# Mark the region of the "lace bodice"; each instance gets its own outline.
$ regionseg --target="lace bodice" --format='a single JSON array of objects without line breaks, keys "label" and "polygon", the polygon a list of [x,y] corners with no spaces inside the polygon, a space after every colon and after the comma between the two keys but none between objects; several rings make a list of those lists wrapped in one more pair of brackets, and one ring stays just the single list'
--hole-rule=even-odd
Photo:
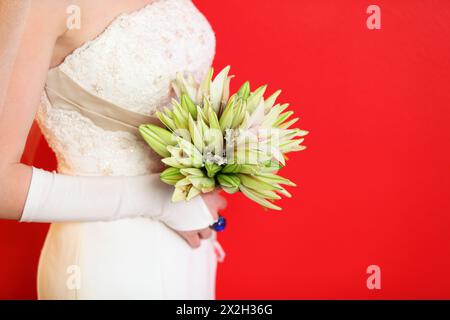
[{"label": "lace bodice", "polygon": [[[212,62],[215,49],[215,40],[213,31],[207,21],[190,0],[156,0],[143,8],[132,13],[119,15],[97,38],[86,43],[69,55],[59,67],[62,71],[87,91],[124,108],[147,115],[153,114],[156,110],[168,104],[172,94],[170,83],[175,77],[177,72],[191,72],[199,79],[204,76]],[[153,172],[160,166],[159,159],[150,156],[149,147],[139,138],[130,133],[122,131],[107,131],[97,126],[89,119],[74,110],[66,110],[50,103],[45,91],[37,116],[38,123],[50,146],[57,156],[59,172],[77,175],[135,175]]]}]

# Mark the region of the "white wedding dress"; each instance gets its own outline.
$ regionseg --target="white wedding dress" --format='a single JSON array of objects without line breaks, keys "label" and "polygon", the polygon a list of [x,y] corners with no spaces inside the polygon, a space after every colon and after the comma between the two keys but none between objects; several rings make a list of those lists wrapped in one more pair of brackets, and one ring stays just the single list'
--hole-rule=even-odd
[{"label": "white wedding dress", "polygon": [[[38,274],[38,294],[40,299],[214,299],[216,267],[215,239],[203,240],[200,249],[192,249],[174,232],[158,221],[144,218],[135,218],[110,222],[78,223],[55,223],[51,225],[40,259]],[[212,62],[215,50],[214,34],[208,22],[189,0],[157,0],[130,14],[122,14],[113,21],[101,35],[76,50],[57,68],[88,92],[129,110],[147,115],[168,104],[171,94],[170,83],[175,77],[177,72],[191,72],[199,79],[206,73]],[[45,91],[37,117],[38,123],[45,137],[57,156],[59,173],[85,176],[100,175],[140,175],[153,172],[160,167],[159,160],[149,155],[149,147],[138,137],[126,131],[108,131],[94,124],[91,120],[75,110],[68,110],[51,103]]]}]

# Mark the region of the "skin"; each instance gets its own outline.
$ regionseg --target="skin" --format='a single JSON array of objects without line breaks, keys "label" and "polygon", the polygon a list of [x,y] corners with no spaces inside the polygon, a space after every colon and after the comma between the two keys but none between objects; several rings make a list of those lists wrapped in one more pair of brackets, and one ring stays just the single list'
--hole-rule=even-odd
[{"label": "skin", "polygon": [[[41,94],[44,87],[48,70],[60,64],[67,55],[87,41],[93,39],[105,29],[115,17],[125,12],[133,12],[152,2],[153,0],[38,0],[0,0],[0,174],[0,219],[20,220],[24,207],[31,179],[32,171],[31,167],[20,163],[28,134],[36,114]],[[209,229],[176,232],[195,248],[200,246],[200,240],[209,238],[213,232]],[[226,207],[226,201],[216,192],[202,196],[214,218],[218,218],[218,211]],[[69,5],[78,5],[81,10],[81,29],[68,30],[66,26],[67,15],[66,10]]]}]

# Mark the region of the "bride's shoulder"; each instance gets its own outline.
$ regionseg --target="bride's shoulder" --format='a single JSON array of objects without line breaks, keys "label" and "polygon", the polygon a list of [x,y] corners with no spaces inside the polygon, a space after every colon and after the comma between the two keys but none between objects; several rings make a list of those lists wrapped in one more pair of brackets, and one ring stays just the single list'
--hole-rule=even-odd
[{"label": "bride's shoulder", "polygon": [[41,0],[37,1],[33,0],[23,0],[19,1],[11,0],[2,1],[0,3],[0,28],[14,32],[24,28],[29,28],[37,32],[42,31],[48,31],[52,30],[56,33],[64,32],[65,10],[70,0]]}]

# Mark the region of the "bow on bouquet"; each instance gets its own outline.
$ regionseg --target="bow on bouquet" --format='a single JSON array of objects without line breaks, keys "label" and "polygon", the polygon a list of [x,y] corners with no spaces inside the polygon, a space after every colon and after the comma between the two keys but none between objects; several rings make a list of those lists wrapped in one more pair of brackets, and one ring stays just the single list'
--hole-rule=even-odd
[{"label": "bow on bouquet", "polygon": [[202,83],[197,83],[192,75],[186,76],[179,74],[173,84],[177,99],[172,99],[172,108],[165,108],[156,114],[165,128],[151,124],[142,124],[139,129],[141,134],[150,147],[163,158],[162,162],[168,166],[160,175],[161,181],[175,186],[172,201],[190,200],[201,193],[211,192],[218,187],[229,193],[242,192],[245,196],[267,208],[282,210],[272,202],[281,196],[291,197],[290,193],[281,185],[296,186],[293,182],[275,173],[285,165],[285,153],[306,149],[301,144],[307,131],[291,127],[299,118],[289,119],[294,111],[286,111],[288,104],[274,104],[281,91],[276,92],[264,100],[265,85],[251,92],[249,82],[245,82],[237,92],[230,96],[230,81],[232,77],[228,75],[230,67],[225,67],[212,81],[213,69],[211,69]]}]

